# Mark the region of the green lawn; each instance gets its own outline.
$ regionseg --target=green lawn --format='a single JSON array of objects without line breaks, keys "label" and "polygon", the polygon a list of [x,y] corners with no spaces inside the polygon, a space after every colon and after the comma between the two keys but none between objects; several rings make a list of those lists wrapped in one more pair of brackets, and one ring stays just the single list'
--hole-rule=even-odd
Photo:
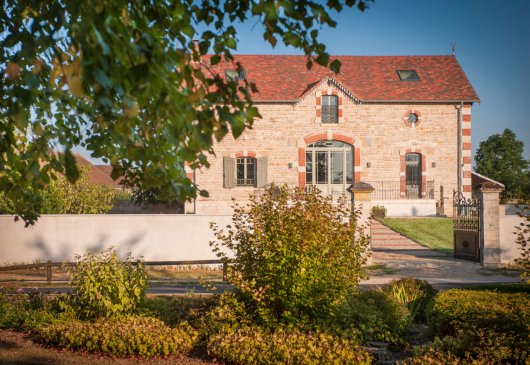
[{"label": "green lawn", "polygon": [[442,251],[449,254],[453,252],[453,222],[451,218],[385,218],[380,221],[385,225],[407,237],[414,241],[419,243],[427,247]]}]

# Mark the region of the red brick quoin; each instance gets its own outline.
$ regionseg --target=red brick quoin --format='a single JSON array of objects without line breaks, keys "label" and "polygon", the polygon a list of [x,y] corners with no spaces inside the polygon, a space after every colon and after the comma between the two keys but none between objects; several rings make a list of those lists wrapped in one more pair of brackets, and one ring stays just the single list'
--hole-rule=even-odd
[{"label": "red brick quoin", "polygon": [[[360,181],[361,177],[360,166],[360,148],[354,147],[354,138],[337,133],[333,133],[331,140],[335,140],[340,141],[346,143],[350,145],[354,148],[354,164],[353,168],[354,174],[354,182]],[[306,179],[305,166],[306,162],[305,158],[306,148],[304,147],[299,147],[298,152],[298,156],[299,162],[298,166],[305,171],[299,171],[298,175],[300,188],[305,188],[306,184]],[[319,133],[304,137],[304,141],[306,145],[307,145],[323,140],[328,140],[328,133]]]}]

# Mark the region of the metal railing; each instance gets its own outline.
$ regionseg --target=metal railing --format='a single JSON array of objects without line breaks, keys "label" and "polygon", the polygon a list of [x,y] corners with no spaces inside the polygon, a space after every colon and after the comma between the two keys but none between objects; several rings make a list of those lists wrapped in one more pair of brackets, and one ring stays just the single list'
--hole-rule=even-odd
[{"label": "metal railing", "polygon": [[364,181],[369,184],[375,189],[371,196],[371,200],[389,200],[412,199],[434,199],[434,180],[426,181],[424,192],[420,194],[421,183],[405,185],[405,191],[402,191],[402,186],[400,181]]},{"label": "metal railing", "polygon": [[[53,273],[53,267],[72,267],[78,264],[75,262],[56,262],[48,261],[42,263],[28,264],[16,265],[0,267],[0,272],[13,271],[27,269],[33,269],[46,268],[46,281],[51,284]],[[226,261],[215,259],[217,260],[199,260],[177,261],[143,261],[142,263],[146,266],[174,266],[197,265],[201,265],[216,264],[223,265],[223,280],[226,281],[227,269],[228,265]],[[132,261],[131,265],[138,265],[139,262]]]}]

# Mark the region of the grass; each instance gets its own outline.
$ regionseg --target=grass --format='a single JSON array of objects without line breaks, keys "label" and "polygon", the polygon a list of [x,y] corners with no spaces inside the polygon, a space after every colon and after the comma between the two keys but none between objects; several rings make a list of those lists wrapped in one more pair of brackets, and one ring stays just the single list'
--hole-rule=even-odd
[{"label": "grass", "polygon": [[424,246],[449,254],[453,254],[453,220],[450,218],[382,218],[381,223],[412,240]]},{"label": "grass", "polygon": [[371,276],[390,275],[394,274],[395,273],[400,270],[393,269],[384,264],[375,264],[373,265],[367,266],[366,269],[370,271]]}]

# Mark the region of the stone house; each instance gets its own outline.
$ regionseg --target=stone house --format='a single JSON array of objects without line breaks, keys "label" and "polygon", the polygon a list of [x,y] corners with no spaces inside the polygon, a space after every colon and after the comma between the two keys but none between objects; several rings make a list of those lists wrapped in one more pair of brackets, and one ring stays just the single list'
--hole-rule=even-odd
[{"label": "stone house", "polygon": [[232,65],[215,65],[217,72],[226,77],[244,77],[257,84],[258,92],[252,96],[263,118],[255,121],[252,131],[247,129],[236,141],[229,136],[214,146],[216,156],[210,156],[211,168],[188,172],[200,188],[209,191],[209,198],[199,198],[185,208],[188,213],[207,214],[231,214],[231,198],[244,203],[249,195],[271,183],[302,187],[314,186],[331,195],[344,194],[348,186],[357,181],[369,182],[374,188],[373,204],[387,207],[389,215],[436,215],[438,205],[445,206],[445,214],[451,214],[451,196],[454,189],[471,195],[471,110],[478,97],[454,56],[339,56],[342,66],[339,74],[331,74],[328,69],[315,65],[307,71],[305,56],[267,55],[239,55],[235,58],[244,67],[244,75],[239,75]]}]

